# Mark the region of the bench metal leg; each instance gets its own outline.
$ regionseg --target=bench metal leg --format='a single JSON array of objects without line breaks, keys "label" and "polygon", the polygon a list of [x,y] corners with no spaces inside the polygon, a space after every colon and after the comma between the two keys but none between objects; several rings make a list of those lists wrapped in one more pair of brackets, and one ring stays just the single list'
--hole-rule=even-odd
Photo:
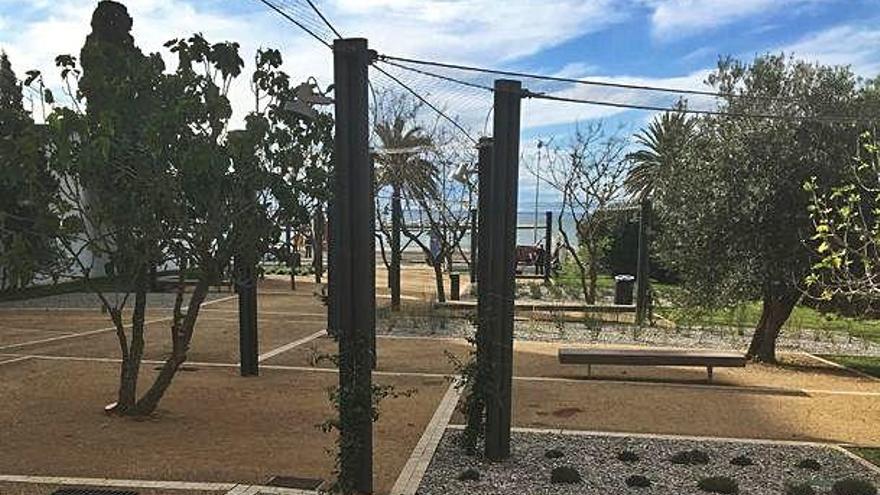
[{"label": "bench metal leg", "polygon": [[707,368],[708,376],[708,382],[711,383],[712,383],[713,379],[713,368],[712,366],[708,366]]}]

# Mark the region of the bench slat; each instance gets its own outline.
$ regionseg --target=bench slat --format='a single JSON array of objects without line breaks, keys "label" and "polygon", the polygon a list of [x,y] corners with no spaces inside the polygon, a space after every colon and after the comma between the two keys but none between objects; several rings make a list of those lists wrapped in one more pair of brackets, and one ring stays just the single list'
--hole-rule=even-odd
[{"label": "bench slat", "polygon": [[560,364],[586,364],[664,366],[702,366],[725,367],[744,367],[746,363],[746,356],[740,353],[725,351],[682,350],[674,349],[602,349],[580,348],[560,348],[558,352]]}]

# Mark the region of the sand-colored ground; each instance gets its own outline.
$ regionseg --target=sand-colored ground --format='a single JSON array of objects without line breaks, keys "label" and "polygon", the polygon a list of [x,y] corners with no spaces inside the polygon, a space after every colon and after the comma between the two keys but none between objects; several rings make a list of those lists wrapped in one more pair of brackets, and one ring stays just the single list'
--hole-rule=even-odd
[{"label": "sand-colored ground", "polygon": [[[100,407],[114,399],[119,364],[92,361],[96,358],[117,359],[120,353],[113,331],[59,340],[44,340],[109,327],[109,319],[96,310],[41,311],[32,309],[0,311],[0,434],[0,474],[36,474],[62,476],[265,483],[271,475],[328,478],[333,464],[325,451],[335,438],[314,428],[331,413],[326,391],[338,378],[333,372],[274,368],[270,365],[329,368],[332,364],[315,358],[336,353],[336,343],[324,336],[265,360],[260,378],[238,378],[238,301],[233,298],[203,307],[189,355],[190,362],[215,363],[223,366],[191,365],[178,376],[155,419],[139,422],[106,417]],[[735,437],[832,441],[880,447],[880,383],[825,364],[806,355],[784,355],[781,366],[750,365],[743,369],[716,369],[714,383],[709,385],[703,368],[594,366],[588,378],[586,366],[561,366],[556,356],[560,343],[521,341],[514,345],[514,422],[517,426]],[[378,337],[378,367],[377,381],[419,390],[417,396],[384,402],[377,429],[375,470],[377,493],[388,492],[449,384],[442,376],[456,371],[450,356],[465,360],[472,347],[463,339]],[[290,292],[288,277],[268,277],[260,283],[259,312],[260,352],[265,353],[325,329],[327,312],[312,277],[298,277],[296,292]],[[408,267],[403,272],[404,305],[425,310],[434,296],[434,275],[429,269]],[[168,353],[168,321],[149,324],[145,358],[159,360]],[[0,484],[0,493],[44,493],[20,485]],[[377,274],[377,295],[387,295],[384,269]],[[156,365],[144,365],[142,382],[145,387]],[[167,317],[168,310],[152,309],[147,319]],[[53,356],[58,359],[36,358],[7,362],[26,355]],[[388,298],[380,298],[379,307],[387,306]]]},{"label": "sand-colored ground", "polygon": [[690,389],[627,383],[553,383],[517,380],[514,384],[514,424],[519,426],[610,431],[833,442],[880,446],[880,396],[847,396],[820,394],[774,393],[745,391],[737,389]]},{"label": "sand-colored ground", "polygon": [[[327,479],[332,473],[332,460],[326,452],[336,438],[315,428],[332,414],[326,391],[336,382],[335,374],[265,370],[259,378],[237,378],[234,369],[210,368],[181,373],[167,395],[156,418],[141,422],[109,417],[102,412],[102,405],[113,400],[118,368],[110,363],[28,360],[0,367],[0,394],[4,399],[0,412],[0,424],[4,424],[0,454],[0,473],[37,475],[257,483],[265,483],[273,474]],[[380,494],[387,491],[404,465],[449,383],[442,379],[407,377],[379,377],[377,382],[393,384],[400,390],[417,389],[415,398],[387,399],[382,405],[382,415],[376,426],[376,486]],[[145,370],[147,380],[152,371]]]}]

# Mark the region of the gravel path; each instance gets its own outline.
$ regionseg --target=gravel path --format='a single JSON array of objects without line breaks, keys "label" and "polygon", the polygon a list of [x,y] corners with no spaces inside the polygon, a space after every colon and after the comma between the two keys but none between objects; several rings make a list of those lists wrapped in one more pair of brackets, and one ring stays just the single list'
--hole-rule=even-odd
[{"label": "gravel path", "polygon": [[[100,309],[101,305],[100,299],[94,293],[84,292],[73,292],[42,297],[11,301],[0,302],[0,308],[38,308]],[[151,309],[164,308],[173,308],[176,295],[172,293],[149,293],[147,297],[147,307]],[[206,301],[227,297],[234,294],[227,292],[209,292]],[[112,302],[124,298],[124,293],[108,293],[104,295]],[[186,293],[184,297],[185,304],[191,295]],[[133,294],[128,301],[129,306],[133,304]]]},{"label": "gravel path", "polygon": [[[725,349],[745,351],[748,347],[751,337],[751,330],[725,327],[680,327],[675,329],[652,327],[639,328],[632,325],[569,323],[532,321],[514,321],[515,339],[531,341],[632,345],[647,345],[664,347]],[[777,348],[783,351],[801,351],[820,354],[836,354],[880,356],[880,344],[847,334],[823,331],[802,330],[782,333]],[[474,332],[474,327],[467,319],[455,318],[401,316],[378,320],[377,331],[388,335],[421,336],[470,337]]]},{"label": "gravel path", "polygon": [[[826,447],[761,445],[729,442],[677,440],[514,432],[512,438],[512,457],[503,463],[491,463],[464,455],[457,444],[458,430],[451,429],[446,432],[417,493],[423,495],[474,494],[510,495],[639,494],[664,495],[705,495],[696,485],[705,476],[728,476],[737,481],[740,494],[769,495],[783,495],[787,483],[809,483],[820,493],[827,493],[834,482],[847,477],[862,478],[880,487],[880,475],[838,451]],[[669,460],[675,453],[696,448],[708,454],[709,464],[692,466],[672,464]],[[582,482],[573,484],[554,484],[550,482],[551,470],[561,466],[573,466],[582,477]],[[624,481],[632,475],[642,475],[652,482],[648,488],[629,488]],[[481,474],[478,481],[458,481],[459,474],[469,468],[474,468]],[[640,460],[627,463],[617,459],[618,454],[625,450],[635,453]],[[812,470],[796,466],[805,459],[817,460],[821,469]],[[734,466],[729,461],[738,456],[747,456],[753,463],[749,466]],[[550,449],[558,449],[564,455],[557,459],[548,459],[544,454]]]}]

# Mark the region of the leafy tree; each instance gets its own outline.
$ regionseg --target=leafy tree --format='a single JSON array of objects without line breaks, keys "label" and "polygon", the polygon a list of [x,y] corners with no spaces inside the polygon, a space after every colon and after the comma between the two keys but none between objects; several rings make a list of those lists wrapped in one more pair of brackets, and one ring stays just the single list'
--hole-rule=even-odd
[{"label": "leafy tree", "polygon": [[875,305],[880,299],[880,253],[880,148],[876,136],[867,132],[862,139],[862,148],[837,184],[820,184],[817,178],[811,178],[804,188],[812,196],[809,208],[814,227],[815,252],[818,258],[807,281],[808,288],[815,289],[821,299],[828,300],[835,298],[866,300]]},{"label": "leafy tree", "polygon": [[5,53],[0,53],[0,290],[21,288],[33,282],[36,277],[50,275],[58,271],[64,261],[52,239],[52,234],[58,227],[57,217],[50,212],[49,205],[56,191],[57,183],[48,171],[45,155],[45,135],[35,124],[23,105],[22,87],[17,78]]},{"label": "leafy tree", "polygon": [[[172,40],[165,45],[178,57],[177,68],[167,73],[160,55],[143,56],[128,33],[132,22],[123,5],[110,1],[100,2],[92,19],[92,30],[81,52],[82,71],[73,56],[61,56],[56,60],[69,87],[79,86],[71,107],[57,107],[50,117],[52,171],[61,181],[61,197],[54,207],[63,217],[64,230],[57,240],[77,263],[77,276],[85,279],[109,313],[115,327],[122,357],[118,400],[113,411],[123,415],[145,415],[153,412],[187,357],[199,312],[210,287],[229,274],[233,256],[242,256],[244,263],[252,263],[278,239],[277,218],[291,218],[294,199],[285,178],[297,158],[282,159],[282,145],[293,131],[282,126],[281,108],[273,103],[265,114],[255,113],[247,117],[245,130],[228,132],[232,110],[226,93],[243,66],[236,43],[210,43],[200,35]],[[171,352],[147,391],[138,394],[138,376],[143,357],[150,270],[162,266],[179,268],[170,332]],[[114,276],[116,298],[92,281],[102,269]],[[195,279],[193,290],[185,289],[184,274]],[[98,263],[80,255],[86,249],[97,255]],[[282,82],[286,77],[278,70],[271,76]],[[280,83],[274,87],[290,89]]]},{"label": "leafy tree", "polygon": [[633,164],[628,173],[625,183],[627,189],[640,197],[646,197],[651,196],[656,182],[663,169],[674,167],[691,144],[694,134],[695,121],[684,113],[667,112],[653,119],[648,127],[638,132],[635,137],[636,143],[641,149],[626,156]]},{"label": "leafy tree", "polygon": [[[775,362],[775,345],[779,332],[800,297],[805,276],[809,273],[812,257],[804,242],[812,228],[806,210],[808,198],[801,185],[813,175],[831,183],[855,148],[859,129],[855,125],[828,120],[829,116],[858,115],[866,97],[849,68],[821,66],[789,59],[782,55],[764,55],[749,64],[723,58],[706,82],[725,95],[719,109],[741,117],[715,116],[700,119],[687,153],[672,167],[663,168],[654,190],[663,228],[658,243],[664,262],[682,276],[688,303],[701,306],[724,306],[760,299],[764,307],[747,354],[754,359]],[[770,114],[780,118],[748,117]]]}]

